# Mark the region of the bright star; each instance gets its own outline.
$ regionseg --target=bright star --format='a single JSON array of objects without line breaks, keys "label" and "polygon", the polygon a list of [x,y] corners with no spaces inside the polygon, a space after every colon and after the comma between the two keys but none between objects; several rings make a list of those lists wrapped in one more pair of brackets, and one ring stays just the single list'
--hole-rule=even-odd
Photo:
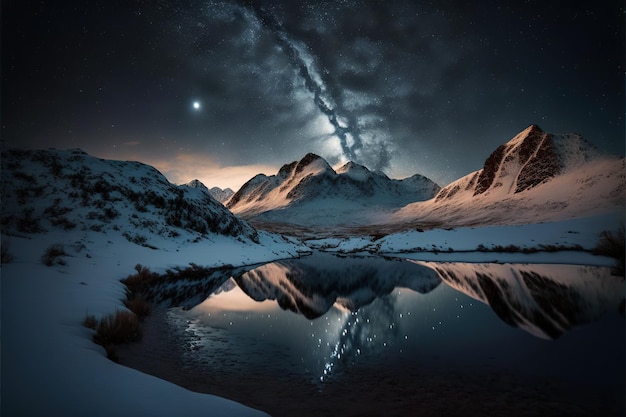
[{"label": "bright star", "polygon": [[199,110],[201,106],[200,102],[198,101],[194,101],[193,103],[193,107],[195,110]]}]

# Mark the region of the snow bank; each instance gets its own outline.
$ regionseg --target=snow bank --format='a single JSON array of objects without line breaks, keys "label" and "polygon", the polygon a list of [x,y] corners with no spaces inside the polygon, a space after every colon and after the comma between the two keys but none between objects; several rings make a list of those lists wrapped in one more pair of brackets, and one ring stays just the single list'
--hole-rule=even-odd
[{"label": "snow bank", "polygon": [[[559,248],[580,248],[586,251],[593,249],[598,243],[601,231],[614,231],[622,225],[624,220],[622,212],[556,222],[519,225],[435,229],[422,231],[414,230],[389,235],[377,240],[371,237],[330,238],[306,240],[307,245],[315,249],[341,253],[351,253],[364,251],[386,255],[402,254],[403,258],[436,261],[477,262],[561,263],[612,266],[616,260],[607,257],[595,256],[587,252],[572,250],[553,252],[548,250]],[[499,247],[505,248],[512,245],[516,247],[520,252],[494,252]]]},{"label": "snow bank", "polygon": [[[232,237],[215,236],[195,244],[163,240],[158,246],[165,249],[155,250],[133,244],[117,233],[77,232],[34,235],[29,238],[3,236],[3,243],[14,258],[13,262],[2,265],[2,414],[9,416],[112,416],[169,416],[182,415],[251,416],[264,414],[228,400],[209,395],[194,393],[162,380],[119,365],[107,359],[103,348],[91,342],[92,331],[80,325],[87,313],[98,317],[124,308],[121,301],[125,294],[124,286],[118,281],[132,273],[137,262],[156,271],[190,262],[206,266],[249,264],[295,256],[302,247],[274,235],[259,233],[261,244],[240,241]],[[68,255],[63,258],[67,265],[46,267],[40,259],[46,248],[55,243],[62,243]]]}]

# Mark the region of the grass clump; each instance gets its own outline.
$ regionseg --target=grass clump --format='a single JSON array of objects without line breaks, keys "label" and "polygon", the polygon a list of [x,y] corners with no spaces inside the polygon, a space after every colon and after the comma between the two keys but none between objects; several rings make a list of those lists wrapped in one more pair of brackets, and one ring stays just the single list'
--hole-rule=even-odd
[{"label": "grass clump", "polygon": [[61,265],[66,265],[66,261],[63,258],[63,256],[67,256],[63,245],[58,243],[51,245],[47,248],[42,256],[41,260],[46,266]]},{"label": "grass clump", "polygon": [[[132,312],[123,310],[119,310],[114,313],[105,316],[98,321],[95,327],[95,333],[92,340],[105,348],[108,358],[116,362],[120,362],[115,349],[117,345],[124,344],[141,340],[143,334],[139,318]],[[93,323],[90,319],[87,323],[91,324]]]},{"label": "grass clump", "polygon": [[99,320],[93,315],[87,313],[81,324],[90,329],[95,330],[93,337],[94,342],[104,347],[108,358],[116,362],[120,362],[115,349],[117,345],[124,344],[141,340],[143,334],[139,318],[136,314],[130,311],[122,310],[118,310],[114,313],[103,317]]},{"label": "grass clump", "polygon": [[96,333],[93,338],[95,342],[104,346],[111,344],[123,344],[141,340],[142,336],[142,332],[139,318],[133,312],[118,309],[115,313],[107,315],[100,319],[96,327]]},{"label": "grass clump", "polygon": [[116,351],[116,346],[141,340],[143,334],[141,321],[151,313],[152,305],[143,295],[142,291],[150,281],[158,276],[139,264],[135,267],[136,273],[121,281],[128,287],[126,299],[123,301],[128,310],[118,310],[114,313],[103,317],[99,321],[95,316],[87,314],[82,322],[83,326],[95,330],[93,341],[105,348],[108,358],[118,363],[119,361]]},{"label": "grass clump", "polygon": [[124,305],[131,311],[141,320],[142,320],[151,314],[152,310],[152,304],[147,299],[140,295],[136,296],[132,295],[124,301]]},{"label": "grass clump", "polygon": [[127,308],[133,312],[142,320],[150,314],[152,310],[152,305],[146,296],[149,286],[158,278],[158,274],[152,272],[147,268],[138,263],[135,267],[136,273],[129,276],[121,281],[127,288],[127,297],[124,303]]},{"label": "grass clump", "polygon": [[152,283],[158,279],[159,275],[156,273],[151,272],[149,268],[145,267],[138,263],[135,267],[136,272],[138,273],[130,275],[126,278],[120,281],[129,289],[132,294],[142,294],[146,292]]}]

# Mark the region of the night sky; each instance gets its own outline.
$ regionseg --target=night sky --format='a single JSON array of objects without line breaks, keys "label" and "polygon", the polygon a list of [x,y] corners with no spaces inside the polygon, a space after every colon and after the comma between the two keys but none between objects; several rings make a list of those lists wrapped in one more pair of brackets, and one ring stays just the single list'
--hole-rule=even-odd
[{"label": "night sky", "polygon": [[578,132],[605,152],[624,155],[624,1],[370,1],[75,1],[2,1],[2,147],[79,148],[102,158],[137,160],[157,166],[174,183],[200,178],[206,185],[237,188],[256,173],[274,174],[281,165],[315,152],[334,164],[350,159],[399,179],[418,172],[443,185],[481,167],[489,153],[532,123],[551,133]]}]

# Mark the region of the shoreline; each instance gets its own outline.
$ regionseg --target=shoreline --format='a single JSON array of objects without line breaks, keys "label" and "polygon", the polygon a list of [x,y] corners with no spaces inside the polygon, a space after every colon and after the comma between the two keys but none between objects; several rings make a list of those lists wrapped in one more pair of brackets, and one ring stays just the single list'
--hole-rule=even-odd
[{"label": "shoreline", "polygon": [[269,375],[258,370],[242,373],[235,370],[233,374],[223,372],[228,366],[215,370],[185,362],[182,352],[193,352],[167,318],[168,309],[156,307],[144,322],[144,339],[139,342],[119,347],[120,364],[171,382],[191,391],[220,396],[263,411],[275,417],[295,415],[306,416],[335,415],[405,415],[409,412],[448,416],[473,415],[508,416],[555,415],[586,416],[622,416],[624,411],[623,393],[585,387],[557,378],[536,378],[503,370],[472,367],[450,368],[435,359],[419,367],[382,361],[348,369],[322,386],[318,386],[295,375]]}]

